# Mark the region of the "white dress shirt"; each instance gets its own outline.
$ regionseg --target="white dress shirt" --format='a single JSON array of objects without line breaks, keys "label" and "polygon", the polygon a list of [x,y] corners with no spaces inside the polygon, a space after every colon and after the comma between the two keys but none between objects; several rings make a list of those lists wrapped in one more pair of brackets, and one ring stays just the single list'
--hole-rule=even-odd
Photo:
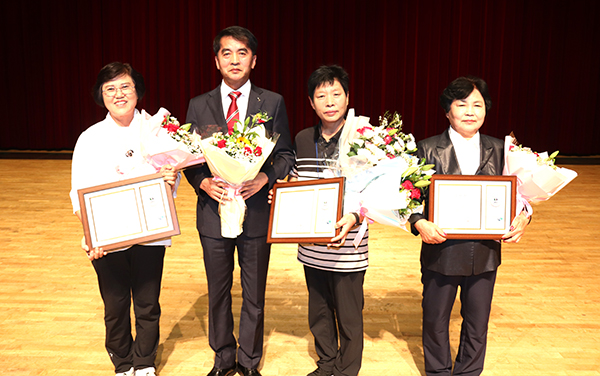
[{"label": "white dress shirt", "polygon": [[226,118],[232,100],[229,96],[230,93],[234,91],[238,91],[242,94],[237,98],[237,103],[239,114],[239,119],[243,122],[246,117],[249,101],[249,97],[251,89],[251,84],[249,79],[244,85],[242,85],[239,89],[235,90],[229,87],[223,79],[220,89],[222,99],[223,111],[224,117]]},{"label": "white dress shirt", "polygon": [[463,137],[450,126],[449,135],[452,142],[462,175],[475,175],[479,167],[481,161],[480,146],[480,135],[478,131],[472,138],[468,140]]}]

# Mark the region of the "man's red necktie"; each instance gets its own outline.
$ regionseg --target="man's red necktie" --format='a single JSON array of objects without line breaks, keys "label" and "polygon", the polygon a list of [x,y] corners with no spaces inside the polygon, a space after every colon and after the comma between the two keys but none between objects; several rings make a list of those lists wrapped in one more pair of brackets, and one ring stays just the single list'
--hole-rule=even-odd
[{"label": "man's red necktie", "polygon": [[234,91],[229,94],[229,96],[232,100],[232,101],[229,107],[226,119],[229,134],[232,134],[235,122],[239,120],[239,110],[237,104],[237,99],[242,93],[238,91]]}]

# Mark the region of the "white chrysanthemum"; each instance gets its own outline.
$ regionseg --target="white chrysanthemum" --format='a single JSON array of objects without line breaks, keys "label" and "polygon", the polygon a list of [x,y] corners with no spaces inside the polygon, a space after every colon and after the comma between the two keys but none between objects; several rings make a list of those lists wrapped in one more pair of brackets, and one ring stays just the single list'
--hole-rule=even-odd
[{"label": "white chrysanthemum", "polygon": [[381,158],[379,158],[375,155],[373,154],[368,157],[369,164],[370,163],[374,165],[377,164],[380,159],[381,161]]},{"label": "white chrysanthemum", "polygon": [[394,149],[399,152],[403,151],[405,145],[403,140],[399,138],[394,144]]},{"label": "white chrysanthemum", "polygon": [[410,202],[410,191],[406,190],[402,190],[404,191],[399,192],[400,196],[400,199],[398,203],[399,205],[400,203],[401,207],[395,209],[406,209],[408,205]]},{"label": "white chrysanthemum", "polygon": [[375,133],[373,129],[371,128],[365,128],[363,135],[366,138],[371,138],[373,137]]},{"label": "white chrysanthemum", "polygon": [[417,148],[417,146],[414,140],[412,140],[407,142],[406,147],[409,150],[413,150]]},{"label": "white chrysanthemum", "polygon": [[357,156],[363,156],[368,158],[369,157],[373,155],[372,152],[367,149],[361,149],[357,150]]},{"label": "white chrysanthemum", "polygon": [[386,153],[384,150],[377,148],[373,153],[377,160],[381,160],[387,157]]},{"label": "white chrysanthemum", "polygon": [[383,139],[383,138],[378,135],[376,135],[372,138],[372,142],[376,145],[383,145],[385,143]]},{"label": "white chrysanthemum", "polygon": [[365,141],[365,148],[370,151],[370,152],[374,154],[378,149],[376,145],[375,145],[371,142],[367,141],[366,143]]},{"label": "white chrysanthemum", "polygon": [[364,145],[364,140],[359,138],[360,139],[357,139],[353,141],[355,145],[356,144],[359,147],[363,147]]},{"label": "white chrysanthemum", "polygon": [[395,151],[394,147],[390,144],[389,144],[387,145],[386,146],[386,151],[391,154],[394,154],[395,152]]}]

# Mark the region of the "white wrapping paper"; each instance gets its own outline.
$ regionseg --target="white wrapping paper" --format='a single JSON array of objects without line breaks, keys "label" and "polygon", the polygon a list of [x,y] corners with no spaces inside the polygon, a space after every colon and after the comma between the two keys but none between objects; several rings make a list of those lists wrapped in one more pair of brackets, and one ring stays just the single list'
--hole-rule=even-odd
[{"label": "white wrapping paper", "polygon": [[260,126],[262,129],[258,143],[262,150],[262,155],[256,158],[251,162],[246,159],[236,159],[226,153],[223,149],[211,144],[212,138],[202,139],[200,143],[206,163],[215,177],[224,181],[231,186],[227,191],[227,195],[232,200],[227,200],[219,205],[219,212],[221,220],[221,235],[226,238],[234,238],[240,235],[243,229],[243,223],[246,211],[246,204],[239,192],[242,184],[246,181],[254,179],[258,174],[262,166],[275,147],[275,142],[265,136],[264,126]]}]

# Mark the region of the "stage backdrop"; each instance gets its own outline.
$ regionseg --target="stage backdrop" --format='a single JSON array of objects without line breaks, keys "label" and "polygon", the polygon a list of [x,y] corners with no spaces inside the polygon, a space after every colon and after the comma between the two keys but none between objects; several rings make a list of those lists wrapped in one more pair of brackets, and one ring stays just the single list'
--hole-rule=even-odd
[{"label": "stage backdrop", "polygon": [[0,130],[0,149],[71,150],[81,132],[107,114],[93,102],[89,92],[101,67],[112,61],[129,62],[145,76],[148,91],[138,107],[153,113],[163,106],[184,121],[190,98],[217,87],[220,81],[212,50],[212,38],[222,28],[237,24],[249,28],[259,39],[257,66],[251,77],[252,83],[283,94],[287,105],[292,135],[316,122],[306,95],[306,79],[320,64],[341,64],[351,74],[350,105],[373,122],[387,110],[401,112],[406,130],[421,139],[441,132],[449,124],[438,104],[439,93],[453,78],[468,74],[480,76],[488,82],[494,104],[481,131],[499,138],[514,130],[520,142],[539,151],[559,149],[563,155],[600,155],[600,2],[534,0],[505,1],[465,0],[419,1],[228,0],[216,1],[180,0],[74,1],[3,1],[0,7],[1,79],[0,100],[3,120]]}]

